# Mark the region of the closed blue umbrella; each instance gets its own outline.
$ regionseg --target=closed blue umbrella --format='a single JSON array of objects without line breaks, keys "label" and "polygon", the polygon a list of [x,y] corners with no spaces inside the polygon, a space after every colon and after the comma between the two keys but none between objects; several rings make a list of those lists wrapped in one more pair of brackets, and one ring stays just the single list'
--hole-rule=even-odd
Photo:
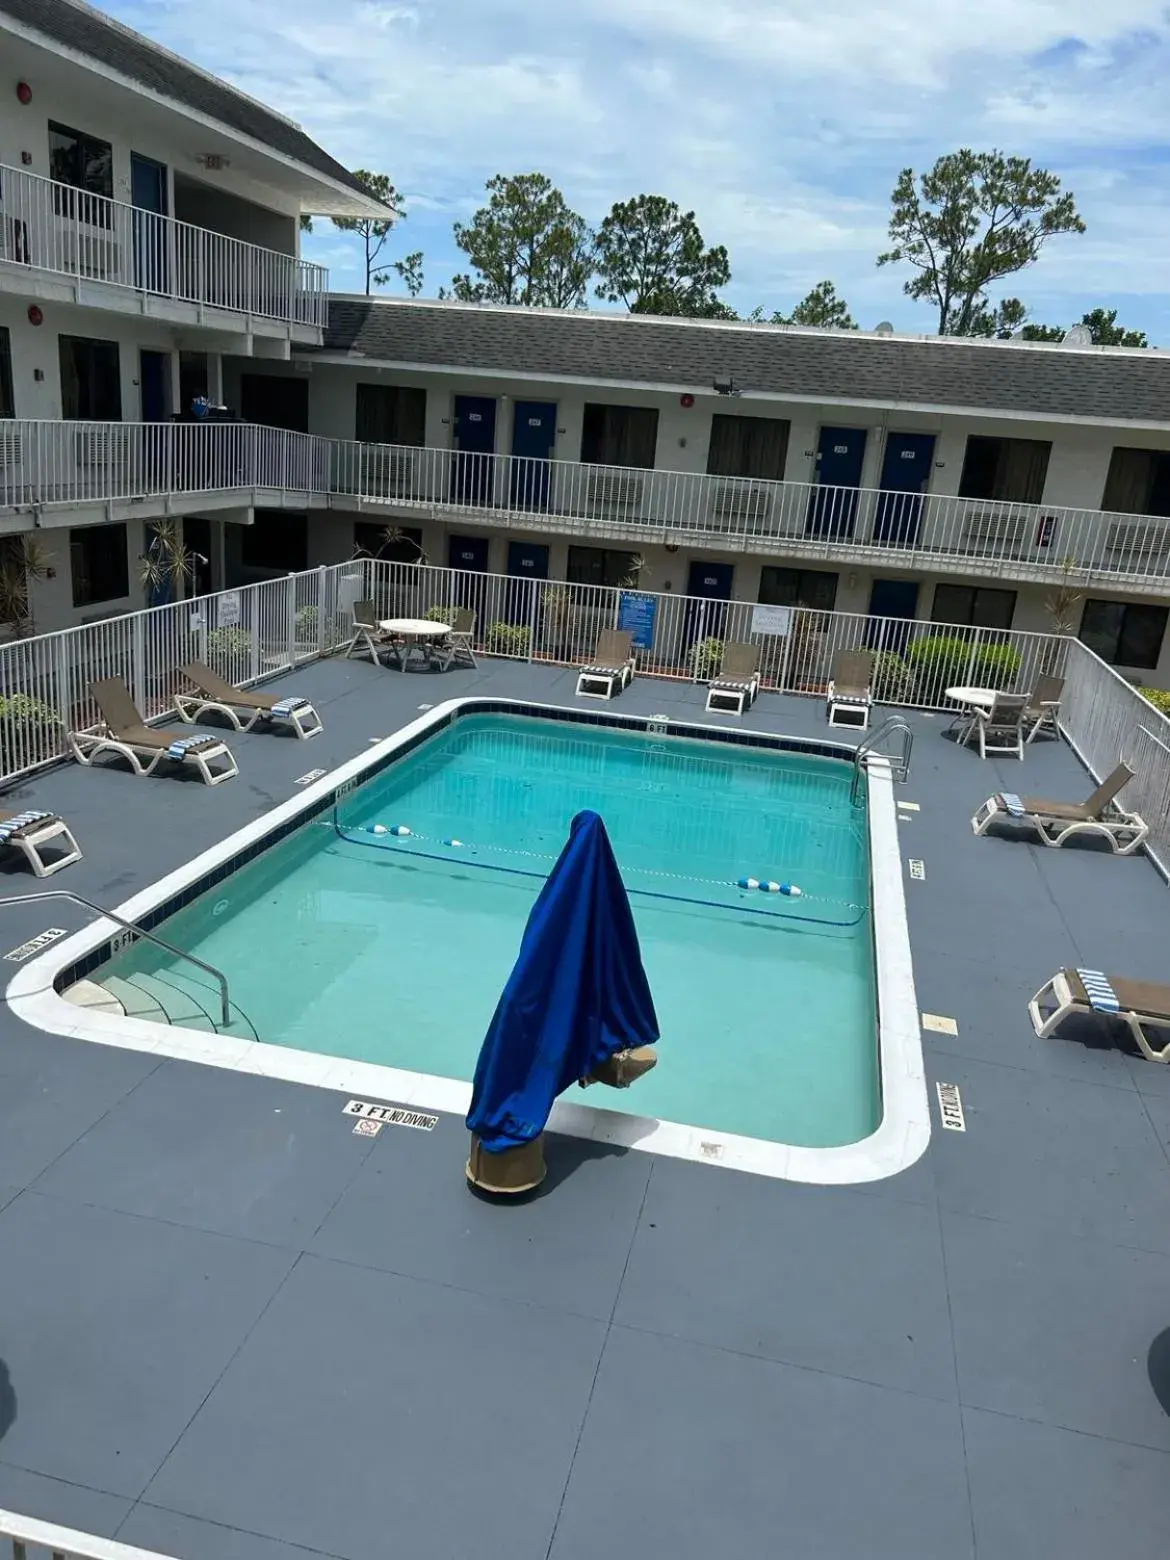
[{"label": "closed blue umbrella", "polygon": [[536,1141],[545,1127],[555,1098],[572,1084],[601,1072],[601,1081],[622,1082],[654,1065],[653,1053],[641,1055],[636,1066],[624,1071],[611,1060],[618,1054],[653,1044],[660,1034],[627,894],[601,816],[585,810],[572,819],[569,838],[530,914],[516,962],[479,1054],[467,1124],[486,1155],[500,1155]]}]

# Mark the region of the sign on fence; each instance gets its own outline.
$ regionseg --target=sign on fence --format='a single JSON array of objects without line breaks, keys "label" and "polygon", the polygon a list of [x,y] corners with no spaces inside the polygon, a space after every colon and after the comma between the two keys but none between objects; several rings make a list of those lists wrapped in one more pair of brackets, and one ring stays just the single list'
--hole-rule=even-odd
[{"label": "sign on fence", "polygon": [[218,598],[217,617],[217,626],[221,628],[238,626],[241,620],[241,602],[239,592],[235,591],[223,592]]},{"label": "sign on fence", "polygon": [[753,609],[751,623],[751,634],[766,635],[787,636],[790,630],[792,608],[787,607],[762,605],[756,605]]},{"label": "sign on fence", "polygon": [[632,632],[632,643],[635,648],[648,649],[653,648],[658,601],[655,596],[641,592],[623,591],[619,600],[618,629]]}]

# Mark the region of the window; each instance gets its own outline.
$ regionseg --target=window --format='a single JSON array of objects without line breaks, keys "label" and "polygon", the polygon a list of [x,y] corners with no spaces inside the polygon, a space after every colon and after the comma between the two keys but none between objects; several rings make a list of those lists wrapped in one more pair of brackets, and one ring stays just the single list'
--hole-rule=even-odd
[{"label": "window", "polygon": [[950,584],[936,585],[933,601],[931,621],[938,624],[973,626],[1007,631],[1012,626],[1017,593],[1010,590]]},{"label": "window", "polygon": [[389,540],[387,533],[390,528],[386,525],[370,522],[354,522],[354,538],[355,548],[365,555],[385,561],[404,563],[424,562],[421,528],[396,526],[397,539]]},{"label": "window", "polygon": [[426,389],[375,384],[358,384],[356,388],[356,439],[361,442],[382,443],[420,447],[425,444]]},{"label": "window", "polygon": [[839,577],[836,573],[813,570],[804,570],[765,565],[762,569],[758,598],[759,604],[802,607],[815,610],[830,611],[834,609]]},{"label": "window", "polygon": [[240,378],[240,410],[243,421],[307,434],[309,423],[309,381],[304,377],[245,373]]},{"label": "window", "polygon": [[79,608],[126,598],[129,594],[128,546],[125,523],[70,529],[70,554],[73,606]]},{"label": "window", "polygon": [[59,339],[62,417],[68,420],[120,421],[122,416],[119,354],[118,343],[61,335]]},{"label": "window", "polygon": [[282,511],[255,509],[253,525],[241,527],[241,564],[246,568],[280,572],[301,572],[307,569],[307,515]]},{"label": "window", "polygon": [[588,403],[584,409],[581,461],[586,463],[650,469],[654,468],[658,418],[657,408],[650,408]]},{"label": "window", "polygon": [[629,586],[636,581],[636,562],[638,555],[630,552],[581,546],[570,546],[568,553],[567,582],[606,586]]},{"label": "window", "polygon": [[15,413],[11,360],[10,338],[8,327],[0,326],[0,418],[15,418]]},{"label": "window", "polygon": [[1079,634],[1080,640],[1110,665],[1153,671],[1158,665],[1168,617],[1168,608],[1160,606],[1088,599],[1085,603]]},{"label": "window", "polygon": [[70,187],[54,189],[54,209],[58,215],[92,225],[110,227],[113,208],[105,203],[113,198],[113,158],[110,144],[94,137],[50,121],[48,126],[50,178],[59,186]]},{"label": "window", "polygon": [[1131,514],[1170,516],[1170,452],[1117,447],[1113,450],[1101,507],[1107,511]]},{"label": "window", "polygon": [[779,481],[784,477],[790,424],[786,420],[715,413],[712,424],[706,469],[709,475]]},{"label": "window", "polygon": [[970,435],[968,439],[959,490],[961,497],[999,501],[1039,504],[1042,498],[1051,448],[1051,442]]}]

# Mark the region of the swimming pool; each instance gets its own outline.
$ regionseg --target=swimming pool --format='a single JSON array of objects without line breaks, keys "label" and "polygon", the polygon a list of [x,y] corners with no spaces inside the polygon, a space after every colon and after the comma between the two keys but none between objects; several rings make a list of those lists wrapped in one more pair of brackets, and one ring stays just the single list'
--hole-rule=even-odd
[{"label": "swimming pool", "polygon": [[[659,1068],[630,1091],[572,1091],[553,1125],[666,1151],[766,1168],[752,1147],[767,1148],[768,1173],[832,1180],[869,1179],[917,1158],[929,1130],[922,1088],[893,1101],[917,1066],[883,1056],[877,1030],[906,1029],[907,968],[875,972],[875,920],[883,919],[869,854],[876,826],[871,775],[869,809],[850,800],[852,766],[828,748],[814,755],[773,738],[662,729],[609,716],[567,720],[564,713],[455,700],[290,803],[127,907],[170,940],[227,972],[233,997],[260,1039],[198,1035],[193,1050],[207,1060],[347,1087],[385,1077],[381,1097],[434,1108],[461,1108],[485,1031],[516,954],[528,911],[578,809],[594,806],[606,821],[628,888],[662,1032]],[[143,942],[110,955],[109,929],[104,945],[85,960],[56,956],[59,985],[105,958],[91,979],[128,978],[194,990],[198,977]],[[738,887],[740,877],[799,884],[800,898]],[[161,1050],[181,1055],[181,1031],[140,1023]],[[98,1012],[81,1019],[108,1041],[131,1027]],[[847,1145],[869,1144],[869,1168],[849,1160]],[[894,806],[882,795],[888,854]]]}]

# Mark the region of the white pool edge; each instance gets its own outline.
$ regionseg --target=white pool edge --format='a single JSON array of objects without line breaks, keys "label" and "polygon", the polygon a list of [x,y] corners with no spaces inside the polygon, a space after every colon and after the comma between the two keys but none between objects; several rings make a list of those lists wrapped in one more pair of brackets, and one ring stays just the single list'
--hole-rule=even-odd
[{"label": "white pool edge", "polygon": [[[892,771],[884,760],[871,758],[867,766],[871,886],[882,1118],[873,1134],[855,1143],[826,1149],[787,1145],[609,1110],[565,1096],[555,1104],[548,1129],[578,1137],[776,1178],[823,1185],[861,1184],[882,1180],[908,1168],[926,1151],[931,1125],[907,920]],[[57,976],[116,935],[121,928],[103,917],[60,942],[19,970],[8,984],[5,997],[14,1016],[49,1033],[304,1084],[436,1112],[466,1115],[472,1086],[462,1081],[92,1011],[67,1002],[53,987]],[[380,761],[460,710],[510,704],[562,715],[565,707],[482,696],[445,701],[113,909],[127,921],[143,917],[350,781],[359,781]],[[713,729],[671,720],[701,739]],[[612,722],[645,730],[645,716]],[[749,732],[773,740],[775,733]]]}]

